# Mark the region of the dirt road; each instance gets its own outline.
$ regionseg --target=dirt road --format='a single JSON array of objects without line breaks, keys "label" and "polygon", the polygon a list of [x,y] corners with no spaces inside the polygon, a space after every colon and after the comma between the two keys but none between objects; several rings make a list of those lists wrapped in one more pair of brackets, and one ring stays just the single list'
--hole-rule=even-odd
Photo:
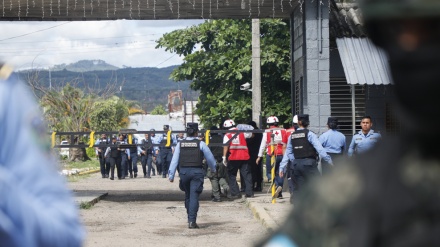
[{"label": "dirt road", "polygon": [[82,209],[80,213],[88,234],[85,246],[95,247],[114,246],[183,246],[225,246],[229,247],[236,246],[252,246],[257,241],[268,234],[266,229],[257,221],[243,201],[239,200],[216,203],[210,201],[210,192],[211,188],[209,180],[205,178],[204,190],[201,196],[201,200],[197,223],[201,229],[188,229],[186,211],[183,204],[184,193],[179,190],[177,182],[171,183],[167,179],[156,176],[151,179],[142,178],[119,180],[102,179],[98,172],[85,179],[69,183],[72,189],[78,191],[99,191],[108,192],[108,196],[89,209]]}]

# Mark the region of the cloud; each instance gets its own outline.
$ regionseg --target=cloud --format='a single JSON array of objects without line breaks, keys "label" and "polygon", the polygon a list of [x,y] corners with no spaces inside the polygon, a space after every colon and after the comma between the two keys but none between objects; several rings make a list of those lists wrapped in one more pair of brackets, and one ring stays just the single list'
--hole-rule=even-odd
[{"label": "cloud", "polygon": [[124,66],[135,67],[165,67],[182,63],[183,58],[160,49],[155,49],[155,40],[159,39],[164,33],[202,23],[202,20],[180,20],[140,21],[118,20],[114,21],[63,22],[2,22],[1,27],[4,35],[0,39],[0,59],[11,63],[18,69],[42,67],[47,67],[63,63],[67,64],[86,59],[101,59],[112,65],[120,67]]}]

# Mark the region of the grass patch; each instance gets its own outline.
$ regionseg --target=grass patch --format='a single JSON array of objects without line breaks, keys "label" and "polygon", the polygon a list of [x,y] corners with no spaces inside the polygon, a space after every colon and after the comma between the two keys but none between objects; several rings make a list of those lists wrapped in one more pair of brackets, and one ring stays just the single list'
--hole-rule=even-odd
[{"label": "grass patch", "polygon": [[81,202],[79,206],[80,209],[89,209],[93,206],[92,203],[88,202]]},{"label": "grass patch", "polygon": [[65,160],[60,162],[62,163],[64,168],[62,169],[76,169],[87,168],[96,169],[100,168],[99,160],[95,159],[90,159],[92,160],[82,161],[76,161],[74,162]]},{"label": "grass patch", "polygon": [[67,176],[67,181],[70,182],[76,182],[80,180],[81,179],[89,178],[90,176],[90,174],[86,174],[84,175],[77,175]]}]

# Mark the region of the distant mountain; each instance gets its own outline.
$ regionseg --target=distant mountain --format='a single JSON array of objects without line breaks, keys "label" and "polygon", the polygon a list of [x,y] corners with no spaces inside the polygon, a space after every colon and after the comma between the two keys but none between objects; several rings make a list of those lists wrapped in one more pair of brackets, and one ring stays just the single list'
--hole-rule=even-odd
[{"label": "distant mountain", "polygon": [[[111,66],[117,69],[105,70],[99,70],[79,72],[71,71],[66,67],[61,70],[51,70],[51,73],[47,70],[29,70],[19,72],[19,76],[25,81],[29,78],[36,80],[45,87],[49,87],[50,84],[56,88],[62,87],[68,83],[77,87],[84,88],[91,88],[97,91],[104,89],[108,84],[115,85],[118,90],[115,95],[131,100],[135,100],[139,102],[143,109],[149,112],[158,104],[165,105],[168,100],[168,95],[170,91],[181,90],[185,99],[190,100],[197,100],[199,94],[189,88],[190,82],[186,81],[177,83],[169,79],[171,72],[178,66],[172,66],[164,68],[153,68],[149,67],[139,68],[118,68]],[[103,61],[98,60],[88,61],[80,61],[74,64],[78,65],[93,64],[94,61],[101,61],[95,65],[101,64],[103,69],[108,64]],[[60,68],[64,65],[58,65],[54,67]]]},{"label": "distant mountain", "polygon": [[80,61],[66,65],[67,64],[55,65],[52,69],[51,67],[52,71],[57,71],[66,70],[74,72],[79,72],[98,71],[115,70],[119,69],[118,67],[108,64],[105,61],[101,60],[80,60]]}]

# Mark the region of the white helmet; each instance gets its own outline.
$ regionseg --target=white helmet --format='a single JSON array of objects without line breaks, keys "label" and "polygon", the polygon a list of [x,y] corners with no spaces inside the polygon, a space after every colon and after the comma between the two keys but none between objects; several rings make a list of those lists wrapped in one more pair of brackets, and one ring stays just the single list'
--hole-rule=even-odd
[{"label": "white helmet", "polygon": [[235,122],[233,120],[229,119],[227,120],[225,120],[223,124],[224,129],[225,128],[229,128],[233,126],[235,126]]},{"label": "white helmet", "polygon": [[275,116],[271,116],[267,118],[267,124],[269,124],[278,123],[279,121],[277,117]]},{"label": "white helmet", "polygon": [[298,115],[295,115],[293,118],[293,123],[296,123],[297,125],[298,121]]}]

